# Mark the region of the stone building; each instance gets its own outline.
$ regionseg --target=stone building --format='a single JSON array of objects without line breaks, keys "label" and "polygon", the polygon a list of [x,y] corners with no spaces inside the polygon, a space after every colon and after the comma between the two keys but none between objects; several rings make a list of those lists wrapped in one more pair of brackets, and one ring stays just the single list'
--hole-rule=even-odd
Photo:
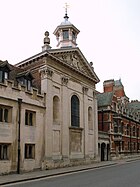
[{"label": "stone building", "polygon": [[103,161],[104,160],[115,159],[128,156],[134,154],[138,154],[140,151],[140,102],[138,101],[132,101],[130,102],[128,97],[126,95],[121,80],[114,81],[113,79],[111,80],[104,81],[104,92],[97,95],[98,101],[98,122],[99,138],[98,143],[100,159]]},{"label": "stone building", "polygon": [[40,168],[43,169],[68,166],[69,165],[76,165],[82,163],[89,163],[98,159],[98,118],[97,109],[96,84],[100,81],[93,69],[92,64],[88,62],[80,50],[77,46],[76,41],[79,31],[74,25],[69,22],[67,12],[66,12],[63,22],[55,29],[54,34],[58,42],[57,49],[51,49],[50,44],[49,31],[45,32],[44,44],[41,52],[13,66],[6,62],[1,61],[0,66],[0,136],[0,172],[2,173],[27,171]]},{"label": "stone building", "polygon": [[22,70],[11,65],[6,61],[0,61],[0,173],[7,173],[22,170],[31,170],[34,168],[39,168],[44,154],[44,124],[45,106],[45,102],[46,98],[45,94],[40,94],[37,89],[31,87],[32,75],[29,73]]}]

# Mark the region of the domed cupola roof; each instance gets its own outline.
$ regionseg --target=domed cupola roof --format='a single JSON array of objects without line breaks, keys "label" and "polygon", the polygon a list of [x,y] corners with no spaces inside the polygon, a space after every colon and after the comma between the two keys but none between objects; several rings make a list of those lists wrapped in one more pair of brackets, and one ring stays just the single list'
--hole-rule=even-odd
[{"label": "domed cupola roof", "polygon": [[69,18],[66,11],[64,18],[64,21],[60,23],[62,24],[60,25],[72,25],[70,21],[68,21]]}]

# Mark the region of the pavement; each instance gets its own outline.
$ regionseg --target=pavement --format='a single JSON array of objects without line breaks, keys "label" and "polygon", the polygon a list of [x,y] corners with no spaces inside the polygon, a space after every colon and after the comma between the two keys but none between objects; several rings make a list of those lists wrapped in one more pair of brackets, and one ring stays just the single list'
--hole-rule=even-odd
[{"label": "pavement", "polygon": [[17,174],[13,174],[1,175],[0,178],[0,186],[2,186],[8,184],[12,184],[24,181],[27,181],[36,179],[40,179],[48,177],[57,176],[57,175],[66,174],[74,172],[82,171],[87,170],[110,166],[116,165],[118,164],[122,164],[128,162],[137,161],[135,160],[140,160],[140,155],[139,157],[127,158],[127,159],[111,161],[106,161],[94,163],[95,164],[82,165],[70,167],[60,168],[56,169],[44,170],[39,170],[25,173]]}]

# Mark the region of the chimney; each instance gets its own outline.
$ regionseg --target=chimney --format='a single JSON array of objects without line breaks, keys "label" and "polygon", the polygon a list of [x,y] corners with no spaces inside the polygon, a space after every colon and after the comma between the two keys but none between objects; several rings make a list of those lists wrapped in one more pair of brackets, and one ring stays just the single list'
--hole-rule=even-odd
[{"label": "chimney", "polygon": [[115,84],[114,79],[112,79],[104,81],[103,85],[104,93],[108,92],[112,92],[114,90],[114,86]]}]

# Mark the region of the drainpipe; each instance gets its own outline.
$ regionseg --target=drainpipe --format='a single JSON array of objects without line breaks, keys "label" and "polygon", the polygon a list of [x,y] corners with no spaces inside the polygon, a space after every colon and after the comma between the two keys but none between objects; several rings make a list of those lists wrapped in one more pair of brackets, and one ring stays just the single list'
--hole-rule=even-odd
[{"label": "drainpipe", "polygon": [[102,131],[104,131],[104,112],[103,109],[101,115],[102,113]]},{"label": "drainpipe", "polygon": [[132,146],[131,135],[132,135],[131,132],[132,131],[131,126],[130,120],[129,119],[130,131],[130,154],[132,154]]},{"label": "drainpipe", "polygon": [[17,173],[20,174],[20,150],[21,152],[20,147],[20,131],[21,117],[21,109],[22,99],[18,98],[18,155],[17,168]]},{"label": "drainpipe", "polygon": [[137,130],[136,131],[137,135],[136,133],[137,141],[137,154],[138,152],[138,147],[139,149],[138,144],[138,134],[139,130],[138,132],[138,127],[136,123],[136,128]]}]

